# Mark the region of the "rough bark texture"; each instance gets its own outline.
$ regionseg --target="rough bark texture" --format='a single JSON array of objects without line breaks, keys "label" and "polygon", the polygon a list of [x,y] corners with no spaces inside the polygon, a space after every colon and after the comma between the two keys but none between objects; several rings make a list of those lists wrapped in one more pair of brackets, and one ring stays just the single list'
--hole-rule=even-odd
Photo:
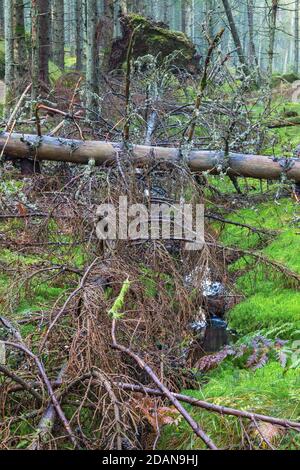
[{"label": "rough bark texture", "polygon": [[15,57],[15,73],[17,82],[20,82],[24,76],[26,69],[27,62],[26,51],[25,33],[24,14],[24,0],[15,0],[14,15],[14,35]]},{"label": "rough bark texture", "polygon": [[4,35],[4,0],[0,0],[0,37],[3,37]]},{"label": "rough bark texture", "polygon": [[34,102],[37,98],[39,93],[39,77],[40,65],[39,42],[39,9],[38,0],[32,0],[31,7],[31,43],[32,56],[31,60],[32,80],[32,98]]},{"label": "rough bark texture", "polygon": [[222,1],[228,21],[230,29],[235,46],[237,50],[237,54],[240,62],[244,67],[244,72],[249,75],[249,71],[247,61],[246,61],[242,45],[240,39],[239,35],[234,19],[231,7],[228,0],[222,0]]},{"label": "rough bark texture", "polygon": [[193,33],[192,29],[193,21],[193,4],[192,0],[183,0],[182,3],[182,29],[185,34],[190,38],[192,38],[192,33]]},{"label": "rough bark texture", "polygon": [[299,72],[299,14],[300,2],[299,0],[295,0],[295,31],[294,36],[295,34],[294,54],[294,71],[297,75]]},{"label": "rough bark texture", "polygon": [[98,25],[99,31],[99,38],[100,46],[102,54],[102,59],[101,68],[103,74],[109,71],[109,63],[110,59],[113,40],[114,30],[114,0],[104,0],[104,14],[101,18]]},{"label": "rough bark texture", "polygon": [[52,36],[53,46],[53,61],[59,68],[64,69],[64,30],[65,32],[64,25],[64,0],[53,0],[52,19],[52,32],[53,38]]},{"label": "rough bark texture", "polygon": [[97,0],[88,0],[86,9],[87,19],[86,44],[86,91],[87,98],[86,100],[87,114],[90,120],[95,119],[95,113],[97,113],[97,103],[98,83],[99,62],[97,32]]},{"label": "rough bark texture", "polygon": [[126,60],[127,53],[129,42],[132,32],[135,28],[139,27],[135,37],[135,42],[133,50],[133,59],[147,54],[151,54],[155,56],[159,54],[162,58],[167,56],[175,51],[179,51],[180,53],[175,60],[177,67],[187,69],[192,73],[197,72],[199,67],[199,59],[193,42],[189,40],[185,34],[181,32],[170,31],[165,23],[157,23],[137,14],[130,14],[120,18],[122,33],[122,37],[114,41],[110,58],[109,69],[112,70],[121,69]]},{"label": "rough bark texture", "polygon": [[269,17],[269,44],[268,57],[269,61],[268,66],[268,75],[271,79],[273,71],[274,54],[275,40],[277,21],[277,17],[279,5],[279,0],[272,0],[272,4]]},{"label": "rough bark texture", "polygon": [[[0,152],[5,144],[5,153],[7,157],[19,159],[30,158],[36,158],[40,160],[71,162],[79,164],[86,164],[93,158],[97,165],[116,161],[117,154],[122,151],[122,144],[97,141],[81,141],[47,137],[40,138],[33,135],[12,134],[10,137],[3,133],[0,137]],[[189,154],[187,162],[191,170],[196,172],[209,171],[213,174],[217,174],[222,165],[229,175],[275,180],[280,179],[283,175],[289,179],[300,182],[300,159],[276,159],[270,156],[237,154],[231,153],[225,159],[223,152],[195,150]],[[155,147],[134,145],[132,149],[132,158],[141,165],[146,164],[153,160],[171,161],[180,163],[181,157],[179,150],[175,148]]]},{"label": "rough bark texture", "polygon": [[50,37],[50,0],[39,0],[39,52],[40,62],[39,79],[45,83],[49,83],[49,69],[50,49],[51,51],[50,42],[51,44]]},{"label": "rough bark texture", "polygon": [[14,79],[14,51],[13,28],[13,4],[11,0],[5,0],[4,8],[5,31],[5,77],[6,91],[5,114],[8,115],[10,108],[10,104],[12,96],[11,92]]},{"label": "rough bark texture", "polygon": [[254,0],[247,0],[247,15],[248,19],[249,41],[249,62],[251,66],[256,65],[254,66],[258,66],[258,62],[256,54],[255,44],[254,37]]},{"label": "rough bark texture", "polygon": [[75,0],[76,2],[75,6],[76,12],[75,10],[76,20],[76,70],[81,71],[83,66],[83,46],[82,48],[83,42],[83,9],[82,0]]}]

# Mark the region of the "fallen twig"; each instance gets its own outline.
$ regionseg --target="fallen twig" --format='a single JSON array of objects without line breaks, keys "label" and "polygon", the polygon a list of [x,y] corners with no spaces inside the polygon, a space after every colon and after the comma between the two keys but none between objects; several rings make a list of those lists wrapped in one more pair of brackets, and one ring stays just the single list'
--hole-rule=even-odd
[{"label": "fallen twig", "polygon": [[[177,400],[203,409],[223,415],[235,416],[247,419],[256,422],[254,420],[266,422],[286,428],[294,429],[300,432],[300,423],[286,419],[282,419],[260,414],[244,411],[214,404],[181,394],[173,393],[172,394]],[[154,396],[164,396],[164,394],[161,390],[145,387],[140,385],[121,383],[116,383],[117,386],[123,390],[141,393]]]}]

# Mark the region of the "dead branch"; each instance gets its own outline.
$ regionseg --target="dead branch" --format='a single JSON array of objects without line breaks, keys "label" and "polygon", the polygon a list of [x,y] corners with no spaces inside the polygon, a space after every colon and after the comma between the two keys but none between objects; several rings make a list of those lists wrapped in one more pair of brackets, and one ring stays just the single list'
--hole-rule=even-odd
[{"label": "dead branch", "polygon": [[185,409],[177,399],[169,390],[160,380],[153,370],[136,354],[128,348],[118,344],[116,337],[115,331],[116,327],[116,320],[114,319],[112,323],[112,340],[113,338],[112,348],[126,354],[135,360],[135,361],[143,371],[145,371],[147,374],[159,388],[164,396],[170,400],[170,401],[176,408],[190,426],[194,432],[206,445],[209,449],[214,450],[218,450],[218,449],[213,442],[201,428],[198,424]]},{"label": "dead branch", "polygon": [[[266,422],[286,428],[290,429],[294,429],[300,432],[300,423],[294,421],[272,417],[270,416],[244,411],[236,409],[213,404],[205,401],[199,400],[195,398],[180,394],[172,393],[172,395],[176,397],[177,400],[203,409],[223,415],[235,416],[247,419],[256,422],[254,420]],[[115,383],[122,389],[128,391],[136,392],[156,396],[164,396],[164,393],[160,389],[155,389],[133,384]]]},{"label": "dead branch", "polygon": [[16,383],[21,387],[21,390],[24,390],[31,394],[38,402],[40,404],[44,403],[43,402],[43,397],[36,391],[32,385],[28,383],[9,369],[3,365],[1,363],[0,365],[0,372],[2,373]]},{"label": "dead branch", "polygon": [[33,353],[23,344],[19,344],[7,341],[3,341],[4,345],[20,350],[26,354],[33,359],[38,369],[46,387],[50,398],[56,411],[56,412],[60,419],[75,448],[79,448],[78,442],[62,409],[57,398],[53,389],[51,383],[48,378],[44,367],[42,363],[37,356]]}]

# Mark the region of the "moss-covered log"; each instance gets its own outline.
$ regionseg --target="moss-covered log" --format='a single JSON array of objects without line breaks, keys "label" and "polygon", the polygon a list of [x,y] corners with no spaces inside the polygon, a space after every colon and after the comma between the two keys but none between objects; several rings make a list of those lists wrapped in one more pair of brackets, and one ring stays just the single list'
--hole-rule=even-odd
[{"label": "moss-covered log", "polygon": [[[0,137],[0,151],[5,148],[4,152],[5,156],[15,159],[24,159],[32,158],[40,161],[44,160],[68,162],[79,164],[86,164],[93,159],[97,165],[114,163],[117,155],[122,152],[123,144],[98,141],[85,141],[48,137],[40,137],[33,135],[11,134],[3,133]],[[273,180],[280,179],[283,175],[289,179],[300,183],[300,159],[280,159],[268,156],[231,153],[226,159],[223,152],[198,150],[192,150],[187,159],[187,164],[193,172],[201,172],[208,171],[212,174],[217,174],[224,170],[229,175]],[[181,152],[176,148],[155,147],[139,145],[132,145],[132,157],[140,166],[152,160],[160,160],[168,162],[181,162]]]},{"label": "moss-covered log", "polygon": [[158,23],[137,14],[130,14],[120,18],[122,37],[115,40],[113,44],[109,64],[110,70],[121,69],[126,60],[127,52],[130,38],[133,31],[136,30],[133,52],[133,58],[137,58],[149,54],[156,56],[160,54],[162,58],[168,56],[175,51],[179,52],[175,62],[177,67],[185,69],[192,73],[197,73],[199,65],[199,58],[194,44],[184,33],[169,30],[167,26],[163,23]]}]

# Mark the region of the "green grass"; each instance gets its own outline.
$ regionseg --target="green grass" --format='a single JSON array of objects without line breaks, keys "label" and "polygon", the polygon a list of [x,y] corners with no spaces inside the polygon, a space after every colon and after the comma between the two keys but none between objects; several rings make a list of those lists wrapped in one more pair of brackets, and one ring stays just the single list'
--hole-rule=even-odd
[{"label": "green grass", "polygon": [[[199,390],[183,391],[188,395],[222,405],[288,419],[300,420],[300,379],[299,368],[281,367],[274,350],[267,365],[256,371],[245,369],[245,361],[229,358],[218,368],[202,376],[199,383]],[[230,327],[239,331],[239,344],[247,344],[251,337],[262,334],[271,338],[288,339],[288,347],[292,347],[293,341],[300,338],[300,292],[291,287],[282,276],[272,272],[269,268],[246,257],[232,264],[231,273],[237,275],[236,289],[245,295],[245,299],[228,313]],[[220,239],[225,245],[248,249],[261,250],[264,254],[300,274],[300,240],[299,229],[294,223],[294,219],[299,213],[299,208],[290,199],[283,199],[278,206],[274,201],[244,208],[227,217],[231,220],[277,231],[269,240],[263,239],[264,247],[258,235],[236,226],[226,225],[222,232],[219,224],[214,224],[214,229],[219,229]],[[237,418],[221,416],[188,406],[187,408],[210,436],[218,447],[232,450],[247,448],[247,441],[243,440],[242,428]],[[161,449],[203,449],[203,444],[182,419],[179,424],[165,427],[159,445]],[[300,445],[299,435],[290,432],[283,436],[279,436],[274,444],[275,448],[292,449]],[[251,439],[252,445],[256,448],[264,447],[259,436],[249,426],[249,422],[244,421],[244,426]]]},{"label": "green grass", "polygon": [[[193,397],[211,402],[215,404],[233,407],[244,410],[271,415],[280,418],[286,418],[296,420],[300,419],[300,378],[299,371],[295,370],[284,371],[278,363],[272,361],[264,367],[254,372],[235,368],[229,363],[210,374],[208,383],[198,391],[192,390],[182,392]],[[186,407],[214,441],[218,447],[236,450],[247,448],[247,441],[243,441],[241,427],[238,418],[218,415],[187,405]],[[172,425],[164,428],[159,447],[165,450],[177,448],[183,450],[198,449],[203,449],[203,444],[190,430],[187,424],[182,419],[179,425]],[[294,449],[296,442],[300,443],[300,436],[290,431],[287,435],[280,437],[276,443],[276,447]],[[255,447],[263,447],[258,437],[249,426],[250,422],[245,420],[244,426],[251,437]]]},{"label": "green grass", "polygon": [[[272,328],[286,324],[293,324],[295,331],[300,329],[300,292],[292,288],[281,275],[275,273],[271,268],[246,256],[235,263],[231,267],[231,271],[246,271],[237,279],[236,286],[239,291],[246,296],[246,300],[237,305],[229,314],[230,326],[244,334],[257,330]],[[255,226],[280,231],[277,235],[272,237],[262,251],[264,255],[282,264],[288,268],[300,274],[300,237],[298,233],[299,229],[293,224],[293,220],[297,215],[297,208],[291,200],[281,200],[280,205],[271,202],[259,205],[258,207],[243,209],[230,219]],[[228,225],[221,235],[221,240],[225,245],[236,246],[243,249],[257,249],[261,241],[259,236],[250,232],[246,229]]]}]

